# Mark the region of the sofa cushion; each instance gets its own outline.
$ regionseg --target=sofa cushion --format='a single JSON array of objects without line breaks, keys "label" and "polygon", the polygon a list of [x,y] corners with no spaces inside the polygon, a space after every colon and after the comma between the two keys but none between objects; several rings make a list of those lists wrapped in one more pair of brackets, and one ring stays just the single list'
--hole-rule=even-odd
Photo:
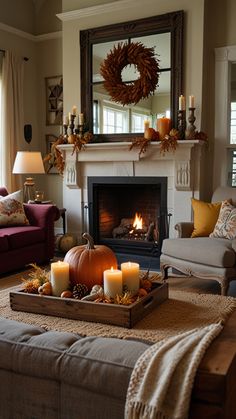
[{"label": "sofa cushion", "polygon": [[23,195],[22,190],[19,190],[10,194],[4,194],[4,188],[3,191],[3,195],[1,192],[2,188],[0,188],[0,200],[7,196],[7,198],[13,199],[19,201],[23,203]]},{"label": "sofa cushion", "polygon": [[0,227],[4,227],[10,225],[28,225],[29,223],[24,211],[23,204],[19,201],[13,198],[10,198],[7,196],[0,199]]},{"label": "sofa cushion", "polygon": [[14,249],[20,248],[45,241],[45,231],[42,229],[38,227],[32,226],[16,226],[14,227],[9,227],[0,229],[0,235],[6,237],[8,241],[9,247],[9,248]]},{"label": "sofa cushion", "polygon": [[68,383],[73,386],[79,386],[88,390],[90,389],[96,393],[105,394],[121,398],[125,398],[130,376],[136,361],[139,357],[149,345],[139,341],[108,338],[93,337],[83,338],[73,333],[50,331],[45,332],[42,328],[29,325],[19,322],[6,319],[0,317],[0,368],[12,371],[29,376],[61,380],[61,382]]},{"label": "sofa cushion", "polygon": [[221,206],[221,202],[215,203],[209,203],[195,199],[190,200],[192,204],[194,223],[194,229],[192,233],[191,237],[207,237],[213,230],[217,221],[219,214]]},{"label": "sofa cushion", "polygon": [[166,239],[163,242],[162,249],[162,253],[166,254],[166,255],[200,264],[209,265],[217,267],[234,267],[236,260],[236,255],[232,247],[232,243],[230,240],[226,239],[203,237],[195,238],[188,238]]},{"label": "sofa cushion", "polygon": [[0,228],[0,252],[4,252],[8,250],[9,246],[8,238],[3,234],[2,236],[1,232],[2,234],[2,230]]},{"label": "sofa cushion", "polygon": [[211,237],[221,238],[232,239],[236,238],[236,208],[227,201],[223,201],[218,219],[214,229],[210,236]]}]

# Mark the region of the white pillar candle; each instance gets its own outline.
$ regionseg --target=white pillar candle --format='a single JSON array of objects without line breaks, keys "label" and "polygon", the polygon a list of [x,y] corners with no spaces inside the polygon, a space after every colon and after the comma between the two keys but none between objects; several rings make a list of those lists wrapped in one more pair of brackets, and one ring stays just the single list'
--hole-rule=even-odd
[{"label": "white pillar candle", "polygon": [[83,125],[84,123],[84,114],[83,113],[79,113],[78,117],[79,115],[78,122],[79,120],[79,125]]},{"label": "white pillar candle", "polygon": [[140,281],[139,275],[140,267],[138,263],[130,262],[124,262],[126,263],[121,263],[121,267],[123,282],[123,287],[124,287],[133,294],[137,293],[139,289]]},{"label": "white pillar candle", "polygon": [[179,110],[180,110],[184,111],[186,108],[185,102],[185,98],[182,94],[180,97],[179,95]]},{"label": "white pillar candle", "polygon": [[195,102],[194,104],[195,100],[193,99],[195,99],[193,95],[190,95],[189,98],[189,108],[194,108],[195,106]]},{"label": "white pillar candle", "polygon": [[110,268],[112,269],[106,270],[103,272],[104,290],[104,294],[114,299],[116,295],[122,295],[123,286],[122,279],[122,273],[121,271],[117,269],[113,269],[113,267]]},{"label": "white pillar candle", "polygon": [[67,290],[69,286],[69,264],[66,262],[62,261],[58,261],[58,262],[51,263],[51,278],[50,278],[52,289],[52,295],[56,296],[60,296],[62,292],[63,291]]}]

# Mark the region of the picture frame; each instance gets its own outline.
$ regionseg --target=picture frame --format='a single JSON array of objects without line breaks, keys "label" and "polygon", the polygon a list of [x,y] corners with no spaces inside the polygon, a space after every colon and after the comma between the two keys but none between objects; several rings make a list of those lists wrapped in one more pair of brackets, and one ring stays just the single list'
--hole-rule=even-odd
[{"label": "picture frame", "polygon": [[[47,134],[45,135],[46,143],[46,156],[48,156],[52,151],[52,146],[54,143],[58,138],[59,137],[53,134]],[[52,159],[48,160],[44,159],[44,163],[45,169],[46,174],[59,174],[58,170],[57,169],[53,164],[53,156]]]},{"label": "picture frame", "polygon": [[61,75],[59,76],[47,77],[45,78],[46,94],[46,125],[62,125],[63,119],[63,79]]}]

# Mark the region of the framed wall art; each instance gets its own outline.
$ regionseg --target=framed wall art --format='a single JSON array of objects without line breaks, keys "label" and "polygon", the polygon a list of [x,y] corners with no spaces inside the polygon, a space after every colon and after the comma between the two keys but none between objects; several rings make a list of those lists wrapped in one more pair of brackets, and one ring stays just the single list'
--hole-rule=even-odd
[{"label": "framed wall art", "polygon": [[45,78],[46,90],[46,125],[62,125],[63,117],[63,81],[62,76],[55,76],[53,77],[49,77]]}]

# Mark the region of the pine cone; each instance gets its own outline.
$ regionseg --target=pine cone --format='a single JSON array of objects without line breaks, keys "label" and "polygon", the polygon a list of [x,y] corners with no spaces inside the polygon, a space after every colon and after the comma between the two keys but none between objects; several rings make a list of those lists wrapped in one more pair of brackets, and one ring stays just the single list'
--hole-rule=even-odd
[{"label": "pine cone", "polygon": [[86,285],[84,284],[79,283],[75,285],[74,284],[73,291],[73,296],[75,299],[79,299],[83,298],[87,293],[88,295],[88,289]]}]

